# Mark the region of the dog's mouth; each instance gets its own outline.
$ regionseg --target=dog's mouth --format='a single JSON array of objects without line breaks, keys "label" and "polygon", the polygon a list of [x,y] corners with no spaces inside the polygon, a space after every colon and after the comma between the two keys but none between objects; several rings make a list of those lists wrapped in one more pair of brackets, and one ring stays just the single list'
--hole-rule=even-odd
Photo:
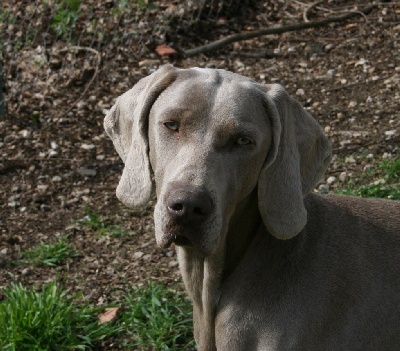
[{"label": "dog's mouth", "polygon": [[186,237],[182,235],[176,235],[173,241],[176,244],[174,245],[181,246],[192,247],[193,245],[191,241]]},{"label": "dog's mouth", "polygon": [[166,240],[164,241],[164,245],[161,245],[165,248],[169,247],[172,243],[173,243],[178,246],[188,247],[192,247],[194,246],[191,240],[184,234],[178,231],[173,230],[166,236]]}]

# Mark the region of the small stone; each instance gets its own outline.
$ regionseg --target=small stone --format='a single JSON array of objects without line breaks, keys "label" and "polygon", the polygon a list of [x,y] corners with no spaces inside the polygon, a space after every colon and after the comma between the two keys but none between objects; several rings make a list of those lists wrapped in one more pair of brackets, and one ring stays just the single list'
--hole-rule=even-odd
[{"label": "small stone", "polygon": [[345,158],[345,163],[356,163],[356,161],[353,156],[350,156]]},{"label": "small stone", "polygon": [[346,182],[349,178],[349,177],[347,173],[348,172],[341,172],[338,177],[339,181],[342,182]]},{"label": "small stone", "polygon": [[172,261],[168,263],[169,268],[173,268],[178,266],[179,265],[178,261]]},{"label": "small stone", "polygon": [[8,206],[14,208],[16,208],[20,206],[20,202],[16,201],[10,201],[9,203],[8,201]]},{"label": "small stone", "polygon": [[327,71],[327,75],[329,78],[333,78],[335,76],[336,72],[336,70],[334,69],[330,69]]},{"label": "small stone", "polygon": [[382,185],[386,183],[385,179],[381,178],[382,179],[379,179],[373,182],[372,184],[375,185],[379,185],[383,184]]},{"label": "small stone", "polygon": [[53,150],[50,150],[48,155],[50,156],[48,157],[54,157],[58,155],[57,151]]},{"label": "small stone", "polygon": [[139,62],[139,67],[147,67],[158,66],[160,64],[160,60],[148,59],[146,59]]},{"label": "small stone", "polygon": [[300,89],[302,88],[298,89],[296,92],[296,95],[300,96],[304,96],[305,94],[305,93],[304,89]]},{"label": "small stone", "polygon": [[30,131],[26,130],[23,130],[19,133],[23,136],[22,137],[26,138],[30,136],[31,132],[30,134]]},{"label": "small stone", "polygon": [[53,176],[51,180],[54,182],[58,182],[62,181],[62,178],[59,176]]},{"label": "small stone", "polygon": [[152,257],[152,255],[151,254],[147,254],[145,255],[141,258],[145,261],[150,261]]},{"label": "small stone", "polygon": [[320,194],[325,194],[329,192],[329,185],[327,184],[321,184],[318,189]]},{"label": "small stone", "polygon": [[172,250],[170,250],[166,252],[166,256],[169,257],[173,257],[175,254],[176,253]]},{"label": "small stone", "polygon": [[93,144],[82,144],[81,147],[82,148],[86,150],[91,150],[95,148],[95,145]]},{"label": "small stone", "polygon": [[331,127],[329,126],[325,126],[324,128],[324,132],[327,133],[329,133],[331,131]]},{"label": "small stone", "polygon": [[328,177],[327,182],[327,184],[331,185],[337,181],[337,178],[333,176],[329,176],[331,177]]},{"label": "small stone", "polygon": [[384,132],[386,136],[391,136],[395,134],[396,132],[396,130],[389,130]]},{"label": "small stone", "polygon": [[139,251],[137,252],[135,252],[132,257],[134,259],[132,260],[137,260],[143,257],[144,255],[144,253]]},{"label": "small stone", "polygon": [[105,159],[105,155],[98,155],[95,157],[97,158],[95,159],[100,161]]},{"label": "small stone", "polygon": [[88,176],[95,176],[97,173],[98,172],[94,169],[90,169],[83,167],[79,167],[77,170],[77,172],[83,175]]},{"label": "small stone", "polygon": [[357,102],[353,101],[351,101],[348,105],[349,108],[353,108],[357,106]]},{"label": "small stone", "polygon": [[52,208],[49,208],[51,207],[45,204],[41,204],[40,207],[41,210],[45,212],[51,211],[49,210]]}]

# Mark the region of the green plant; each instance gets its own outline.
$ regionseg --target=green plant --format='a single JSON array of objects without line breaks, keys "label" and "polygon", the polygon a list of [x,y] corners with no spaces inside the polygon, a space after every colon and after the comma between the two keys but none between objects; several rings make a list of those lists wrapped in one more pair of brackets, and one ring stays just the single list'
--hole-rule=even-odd
[{"label": "green plant", "polygon": [[55,266],[63,264],[67,259],[78,256],[78,254],[75,250],[74,246],[68,243],[66,236],[60,238],[57,242],[51,244],[47,244],[42,242],[30,250],[25,252],[24,253],[24,257],[29,260],[36,265]]},{"label": "green plant", "polygon": [[118,332],[120,327],[108,323],[98,324],[97,316],[101,309],[93,307],[84,302],[78,306],[76,302],[82,296],[69,297],[66,291],[58,287],[54,281],[43,286],[41,292],[36,292],[33,287],[27,289],[19,283],[13,283],[3,290],[6,299],[0,302],[0,349],[6,351],[29,351],[33,350],[42,351],[84,350],[89,349],[98,342]]},{"label": "green plant", "polygon": [[89,227],[96,231],[96,234],[100,236],[120,236],[127,235],[127,232],[122,230],[121,228],[115,225],[107,225],[99,214],[86,206],[85,210],[86,216],[78,222],[81,224]]},{"label": "green plant", "polygon": [[358,186],[350,183],[346,188],[339,190],[339,193],[358,196],[369,197],[395,199],[400,199],[400,159],[394,159],[390,160],[386,160],[377,166],[368,171],[362,178],[365,179],[378,179],[369,184]]},{"label": "green plant", "polygon": [[58,36],[62,36],[66,34],[71,32],[74,28],[78,17],[80,4],[80,0],[61,0],[59,2],[57,11],[52,18],[51,26],[55,31]]},{"label": "green plant", "polygon": [[191,304],[187,299],[176,291],[160,283],[150,283],[145,287],[133,289],[126,295],[124,304],[126,308],[121,317],[121,322],[124,326],[125,333],[134,341],[129,343],[128,347],[141,347],[145,350],[188,350],[194,348]]}]

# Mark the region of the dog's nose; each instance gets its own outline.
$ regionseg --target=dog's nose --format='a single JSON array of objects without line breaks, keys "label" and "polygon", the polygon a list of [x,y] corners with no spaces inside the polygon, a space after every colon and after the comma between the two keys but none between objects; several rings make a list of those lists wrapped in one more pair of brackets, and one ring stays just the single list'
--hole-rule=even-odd
[{"label": "dog's nose", "polygon": [[209,194],[205,190],[199,189],[181,188],[179,189],[175,189],[170,192],[166,202],[169,215],[179,224],[189,225],[194,224],[199,224],[207,219],[212,210],[212,200]]}]

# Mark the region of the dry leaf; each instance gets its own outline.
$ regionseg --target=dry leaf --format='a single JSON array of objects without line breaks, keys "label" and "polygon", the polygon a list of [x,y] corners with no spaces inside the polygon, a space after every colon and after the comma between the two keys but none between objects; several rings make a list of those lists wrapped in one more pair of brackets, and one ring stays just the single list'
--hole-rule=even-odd
[{"label": "dry leaf", "polygon": [[106,308],[104,312],[103,313],[99,315],[99,324],[102,324],[108,322],[113,322],[117,317],[117,313],[118,315],[119,308],[113,307],[115,308]]},{"label": "dry leaf", "polygon": [[169,46],[167,45],[160,45],[156,47],[156,51],[158,55],[163,56],[177,55],[177,51]]}]

